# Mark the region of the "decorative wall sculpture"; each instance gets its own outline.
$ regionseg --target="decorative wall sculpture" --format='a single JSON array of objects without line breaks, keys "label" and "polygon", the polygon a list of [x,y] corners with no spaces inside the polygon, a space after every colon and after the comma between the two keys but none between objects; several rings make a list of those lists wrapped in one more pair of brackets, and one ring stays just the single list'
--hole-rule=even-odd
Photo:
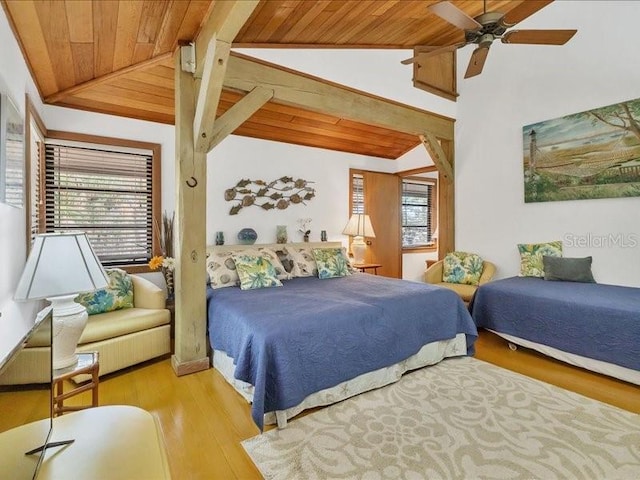
[{"label": "decorative wall sculpture", "polygon": [[315,190],[308,185],[312,182],[301,179],[294,180],[293,177],[285,176],[267,183],[266,181],[245,179],[240,180],[234,187],[227,189],[224,193],[225,200],[236,203],[229,211],[229,215],[237,215],[242,208],[254,205],[266,210],[278,209],[283,210],[287,208],[292,204],[303,204],[315,197]]},{"label": "decorative wall sculpture", "polygon": [[525,203],[536,202],[640,196],[640,98],[529,125],[523,128],[523,142]]}]

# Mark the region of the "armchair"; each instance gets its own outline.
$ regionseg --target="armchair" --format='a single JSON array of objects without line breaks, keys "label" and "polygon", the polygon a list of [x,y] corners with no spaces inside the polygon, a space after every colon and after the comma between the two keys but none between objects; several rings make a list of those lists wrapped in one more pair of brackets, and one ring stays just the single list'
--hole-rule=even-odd
[{"label": "armchair", "polygon": [[478,286],[462,284],[448,283],[442,281],[443,275],[443,260],[439,260],[428,268],[426,269],[424,279],[426,283],[437,285],[453,290],[459,295],[467,306],[475,293],[479,285],[482,285],[490,281],[495,273],[496,267],[493,263],[486,261],[483,262],[483,269]]}]

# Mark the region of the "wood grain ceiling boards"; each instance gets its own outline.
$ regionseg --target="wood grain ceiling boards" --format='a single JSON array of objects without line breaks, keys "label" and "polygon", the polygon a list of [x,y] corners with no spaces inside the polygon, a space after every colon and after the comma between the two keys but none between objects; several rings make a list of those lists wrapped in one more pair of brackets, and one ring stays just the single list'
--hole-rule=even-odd
[{"label": "wood grain ceiling boards", "polygon": [[[439,0],[262,0],[234,41],[234,46],[251,47],[332,48],[412,48],[416,45],[444,45],[465,38],[462,32],[429,11],[427,7]],[[473,17],[483,13],[483,2],[479,0],[452,0],[454,4]],[[515,0],[487,0],[487,11],[497,10],[505,13],[522,2]]]},{"label": "wood grain ceiling boards", "polygon": [[[193,40],[215,3],[208,0],[98,0],[88,1],[66,0],[0,0],[44,101],[56,105],[170,124],[174,123],[174,70],[170,55],[180,41]],[[430,13],[426,7],[434,0],[263,0],[235,39],[234,46],[253,47],[411,48],[423,44],[446,44],[459,39],[460,31]],[[269,102],[234,133],[254,137],[395,159],[420,143],[418,139],[393,131]],[[473,17],[482,12],[482,2],[475,0],[453,0],[455,4]],[[507,11],[521,2],[517,1],[488,0],[486,8]],[[230,107],[239,97],[237,93],[224,92],[218,115]]]}]

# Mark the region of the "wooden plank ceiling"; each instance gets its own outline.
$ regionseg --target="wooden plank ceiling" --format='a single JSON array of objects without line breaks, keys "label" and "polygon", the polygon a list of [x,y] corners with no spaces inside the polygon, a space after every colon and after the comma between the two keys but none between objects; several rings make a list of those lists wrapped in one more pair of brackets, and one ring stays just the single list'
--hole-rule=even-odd
[{"label": "wooden plank ceiling", "polygon": [[[209,0],[164,1],[160,0],[53,0],[1,0],[6,13],[43,100],[50,104],[170,124],[174,123],[174,75],[172,53],[179,43],[193,40],[216,3]],[[443,45],[459,39],[460,31],[430,13],[426,7],[434,0],[262,0],[235,40],[234,46],[250,47],[339,48],[411,48],[415,45]],[[233,133],[240,135],[395,159],[420,143],[418,138],[390,130],[312,112],[270,101]],[[243,96],[240,92],[224,91],[218,110],[219,116]],[[482,2],[474,0],[453,1],[473,17],[482,12]],[[508,11],[520,1],[487,1],[487,8]]]}]

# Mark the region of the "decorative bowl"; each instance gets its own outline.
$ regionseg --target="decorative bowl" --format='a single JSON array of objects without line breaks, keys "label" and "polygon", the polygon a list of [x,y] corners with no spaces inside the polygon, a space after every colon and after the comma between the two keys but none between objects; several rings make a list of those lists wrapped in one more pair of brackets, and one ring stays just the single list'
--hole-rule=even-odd
[{"label": "decorative bowl", "polygon": [[258,236],[255,230],[251,228],[244,228],[239,231],[237,237],[240,244],[249,245],[254,244]]}]

